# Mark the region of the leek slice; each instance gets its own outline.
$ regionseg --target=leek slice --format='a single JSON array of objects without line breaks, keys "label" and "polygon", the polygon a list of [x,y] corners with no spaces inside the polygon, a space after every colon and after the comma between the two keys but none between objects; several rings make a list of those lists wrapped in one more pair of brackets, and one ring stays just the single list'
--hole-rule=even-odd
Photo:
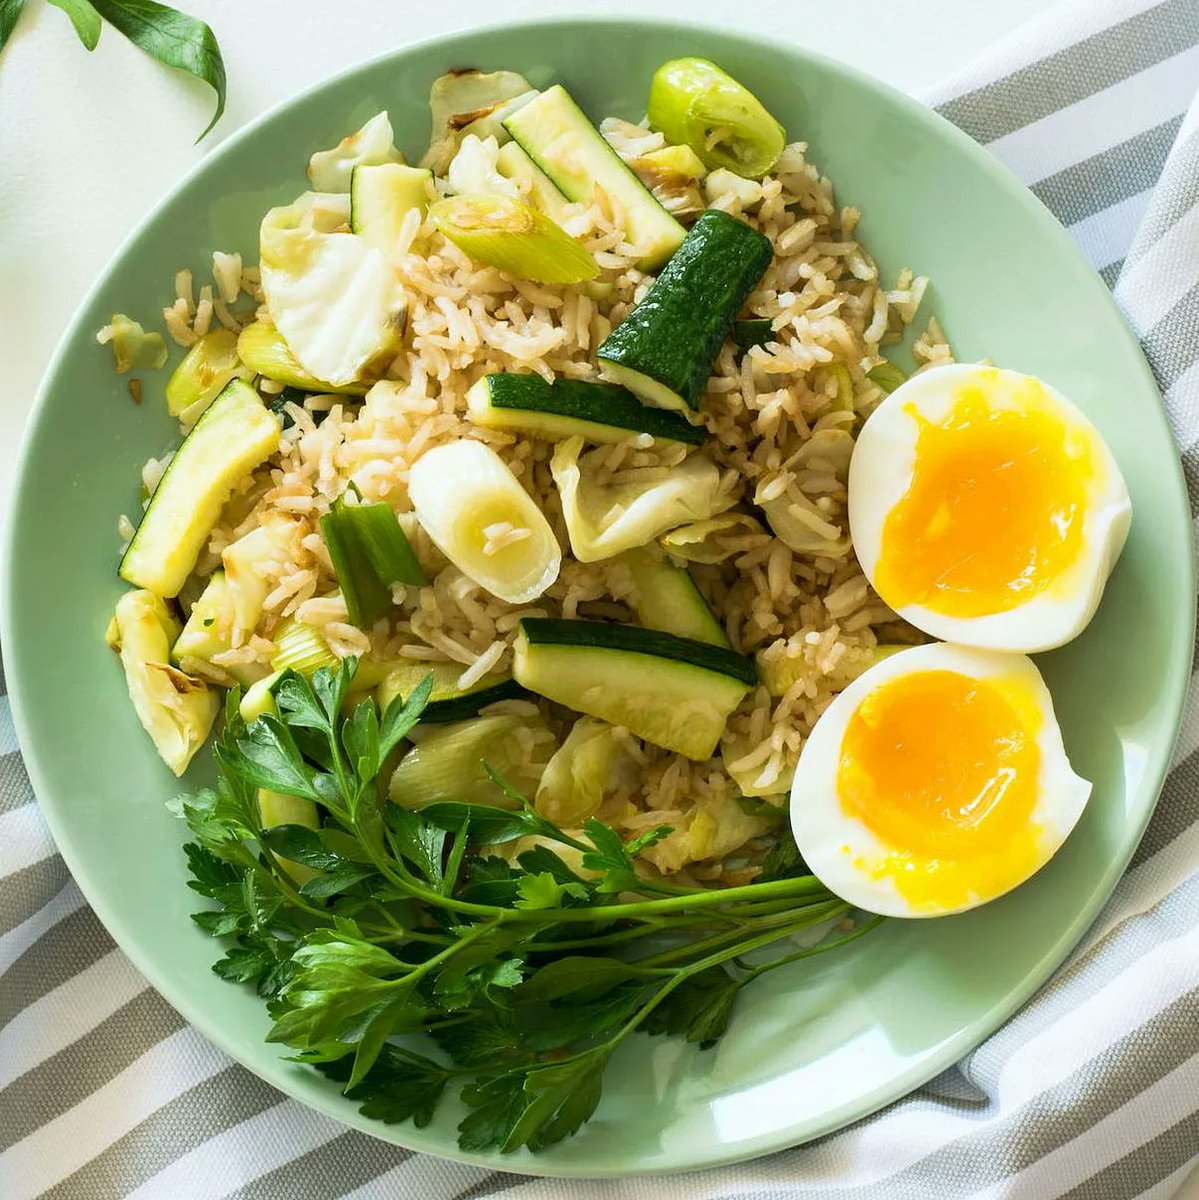
[{"label": "leek slice", "polygon": [[178,776],[183,774],[192,758],[208,736],[220,706],[218,696],[204,681],[191,677],[170,664],[170,649],[181,629],[161,598],[143,589],[126,592],[117,603],[110,640],[119,653],[132,703],[139,719],[166,765]]},{"label": "leek slice", "polygon": [[660,543],[672,556],[691,562],[710,564],[722,562],[742,552],[729,544],[729,539],[738,536],[767,536],[761,524],[746,513],[726,513],[710,519],[681,526],[666,533],[660,539]]},{"label": "leek slice", "polygon": [[339,386],[317,378],[301,366],[274,325],[266,321],[257,321],[245,326],[238,339],[238,353],[249,369],[255,373],[305,392],[364,395],[371,385],[366,382],[354,382]]},{"label": "leek slice", "polygon": [[165,365],[168,354],[165,342],[161,334],[155,332],[147,333],[139,322],[135,321],[123,314],[114,314],[110,323],[112,333],[111,342],[117,372],[122,374],[134,369],[148,368],[157,369]]},{"label": "leek slice", "polygon": [[535,806],[539,812],[562,827],[576,827],[598,811],[606,795],[623,782],[631,783],[637,774],[636,764],[612,726],[594,718],[584,716],[577,720],[562,745],[549,760],[536,793]]},{"label": "leek slice", "polygon": [[479,441],[462,440],[429,449],[410,469],[408,490],[418,521],[441,551],[461,572],[500,599],[514,604],[525,603],[544,593],[558,577],[562,553],[546,517],[497,454]]},{"label": "leek slice", "polygon": [[285,619],[273,634],[277,649],[271,661],[275,671],[294,670],[306,676],[310,676],[321,667],[336,667],[341,663],[317,628],[298,621],[294,616]]},{"label": "leek slice", "polygon": [[736,500],[715,464],[701,453],[693,454],[662,476],[660,472],[649,473],[644,483],[631,471],[629,479],[603,483],[588,477],[581,456],[584,441],[576,436],[558,445],[551,461],[551,473],[559,491],[573,552],[578,561],[589,562],[610,558],[623,551],[642,546],[677,526],[708,519],[731,506]]},{"label": "leek slice", "polygon": [[567,284],[593,279],[599,274],[599,267],[592,254],[545,215],[522,201],[503,195],[472,194],[448,197],[430,206],[429,215],[441,232],[472,258],[505,271],[517,277],[544,283]]},{"label": "leek slice", "polygon": [[389,785],[390,800],[409,808],[419,808],[438,801],[456,801],[508,808],[515,806],[488,775],[484,761],[522,795],[534,794],[554,748],[554,737],[544,722],[514,715],[496,715],[446,725],[427,731],[396,767]]},{"label": "leek slice", "polygon": [[250,379],[255,373],[243,364],[238,355],[238,334],[221,327],[203,336],[188,351],[165,385],[168,412],[178,417],[187,428],[193,425],[229,381],[235,377]]},{"label": "leek slice", "polygon": [[244,723],[249,724],[265,713],[277,714],[278,710],[273,691],[273,687],[283,672],[278,670],[253,684],[244,692],[239,705],[239,713]]},{"label": "leek slice", "polygon": [[785,146],[785,131],[750,91],[710,61],[689,56],[667,62],[656,70],[649,89],[648,114],[651,125],[663,133],[669,142],[688,145],[710,169],[724,168],[746,178],[759,178],[771,170]]},{"label": "leek slice", "polygon": [[331,193],[349,192],[353,170],[357,166],[404,162],[404,156],[394,147],[394,136],[388,114],[384,111],[377,114],[354,133],[342,139],[336,147],[314,153],[310,159],[307,173],[315,191]]}]

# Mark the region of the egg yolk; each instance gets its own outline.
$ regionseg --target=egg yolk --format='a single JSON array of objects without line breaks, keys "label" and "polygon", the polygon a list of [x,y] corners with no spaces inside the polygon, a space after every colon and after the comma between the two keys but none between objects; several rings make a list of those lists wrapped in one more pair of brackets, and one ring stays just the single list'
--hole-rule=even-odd
[{"label": "egg yolk", "polygon": [[842,741],[837,780],[838,797],[844,813],[869,829],[888,850],[878,862],[856,864],[878,878],[889,878],[913,907],[930,911],[957,908],[974,896],[990,899],[1029,877],[1040,863],[1038,829],[1033,823],[1040,759],[1038,742],[1039,708],[1018,681],[980,679],[949,670],[929,670],[898,676],[871,691],[850,718]]},{"label": "egg yolk", "polygon": [[1083,546],[1083,522],[1093,466],[1090,442],[1086,432],[1070,425],[1036,379],[985,370],[960,389],[946,418],[930,422],[908,407],[920,424],[910,485],[885,520],[875,586],[881,597],[895,609],[916,604],[948,617],[969,618],[1012,610],[1051,586],[1078,560]]}]

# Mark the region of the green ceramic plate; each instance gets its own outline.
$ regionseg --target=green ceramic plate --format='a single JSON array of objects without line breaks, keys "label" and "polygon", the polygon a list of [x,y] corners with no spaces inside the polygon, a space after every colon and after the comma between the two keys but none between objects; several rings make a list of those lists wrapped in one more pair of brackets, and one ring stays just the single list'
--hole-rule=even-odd
[{"label": "green ceramic plate", "polygon": [[64,856],[99,915],[132,960],[185,1017],[235,1058],[287,1093],[353,1126],[419,1150],[458,1158],[451,1110],[425,1130],[371,1124],[317,1074],[288,1063],[262,1040],[269,1022],[258,998],[210,974],[215,945],[187,919],[195,897],[184,885],[180,826],[162,804],[179,790],[137,724],[103,631],[116,598],[117,515],[137,512],[139,464],[169,447],[175,434],[154,381],[138,409],[91,335],[117,310],[150,319],[171,297],[172,273],[183,264],[203,271],[213,249],[241,249],[253,260],[261,212],[302,190],[307,157],[386,106],[405,151],[419,153],[426,141],[428,84],[449,67],[520,69],[538,86],[562,79],[591,114],[641,117],[652,70],[680,53],[709,56],[751,87],[837,183],[841,200],[863,206],[863,237],[888,274],[910,264],[934,279],[932,302],[963,358],[984,357],[1050,379],[1089,413],[1115,450],[1135,500],[1134,529],[1100,612],[1083,638],[1042,660],[1075,766],[1097,785],[1088,812],[1062,852],[1039,876],[1011,896],[968,915],[930,922],[894,921],[850,949],[771,976],[744,996],[731,1032],[713,1052],[639,1037],[612,1066],[600,1112],[579,1137],[539,1157],[504,1158],[505,1168],[536,1173],[591,1176],[697,1168],[761,1154],[831,1131],[894,1100],[951,1064],[1009,1017],[1061,962],[1108,896],[1147,822],[1165,772],[1189,672],[1194,614],[1188,508],[1176,457],[1151,374],[1100,281],[1052,218],[1016,180],[960,133],[913,102],[846,67],[794,48],[708,30],[647,21],[567,19],[477,32],[401,50],[324,84],[233,136],[197,168],[122,249],[81,310],[51,365],[24,446],[5,568],[3,642],[21,737],[36,790]]}]

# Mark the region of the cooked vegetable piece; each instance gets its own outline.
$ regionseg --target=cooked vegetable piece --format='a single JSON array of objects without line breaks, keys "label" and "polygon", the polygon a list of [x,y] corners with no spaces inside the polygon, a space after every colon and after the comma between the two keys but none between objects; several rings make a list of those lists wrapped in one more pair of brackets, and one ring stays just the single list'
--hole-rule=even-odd
[{"label": "cooked vegetable piece", "polygon": [[655,631],[598,622],[527,618],[522,621],[514,649],[513,675],[524,687],[575,710],[624,727],[649,742],[701,762],[713,755],[728,717],[757,680],[752,661],[727,649]]},{"label": "cooked vegetable piece", "polygon": [[828,368],[835,382],[836,394],[833,404],[834,411],[854,413],[854,392],[852,375],[848,367],[843,363],[834,363]]},{"label": "cooked vegetable piece", "polygon": [[[285,825],[295,825],[314,830],[322,828],[316,805],[308,799],[259,787],[257,795],[260,820],[264,829]],[[281,856],[277,856],[280,866],[293,881],[301,886],[319,874],[315,869]]]},{"label": "cooked vegetable piece", "polygon": [[384,677],[375,687],[375,696],[382,713],[395,700],[405,701],[426,677],[432,673],[433,684],[429,700],[420,719],[425,723],[440,723],[463,720],[477,715],[483,707],[505,700],[525,698],[529,694],[505,671],[491,672],[466,689],[458,688],[458,681],[464,670],[462,664],[430,663],[407,660],[392,664]]},{"label": "cooked vegetable piece", "polygon": [[388,114],[384,111],[377,114],[355,133],[347,136],[334,148],[314,153],[309,160],[308,176],[315,191],[331,193],[350,192],[353,170],[358,166],[392,163],[403,164],[404,158],[394,145],[394,136]]},{"label": "cooked vegetable piece", "polygon": [[712,564],[724,561],[742,552],[730,544],[730,538],[750,536],[766,537],[766,531],[759,522],[749,515],[741,513],[726,513],[713,518],[678,527],[662,535],[659,542],[673,557],[699,563]]},{"label": "cooked vegetable piece", "polygon": [[535,374],[492,374],[484,377],[468,392],[468,415],[476,425],[496,429],[506,429],[555,440],[578,436],[592,443],[620,443],[641,432],[659,439],[699,445],[707,434],[702,426],[690,424],[683,416],[644,406],[630,391],[615,385],[557,377],[552,384]]},{"label": "cooked vegetable piece", "polygon": [[742,351],[746,351],[757,345],[765,345],[774,339],[771,320],[764,318],[752,318],[754,319],[734,320],[732,334],[736,344]]},{"label": "cooked vegetable piece", "polygon": [[464,574],[503,601],[522,604],[542,594],[557,578],[561,560],[561,550],[545,516],[499,456],[479,441],[460,440],[429,449],[410,469],[408,492],[419,522],[439,549]]},{"label": "cooked vegetable piece", "polygon": [[896,389],[906,380],[906,376],[902,370],[889,361],[885,361],[870,369],[867,373],[867,378],[878,385],[888,394]]},{"label": "cooked vegetable piece", "polygon": [[[818,503],[792,483],[780,495],[756,499],[773,531],[796,554],[842,558],[849,553],[851,545],[849,536]],[[845,481],[854,447],[853,436],[847,428],[839,427],[817,429],[788,463],[793,472],[803,471],[812,462],[818,463],[821,471]],[[759,483],[759,490],[769,483],[766,476]]]},{"label": "cooked vegetable piece", "polygon": [[350,214],[351,231],[385,254],[390,254],[395,246],[403,221],[412,210],[418,210],[423,215],[433,194],[432,173],[426,169],[398,163],[359,166],[354,169],[350,186],[351,205]]},{"label": "cooked vegetable piece", "polygon": [[337,667],[340,661],[330,648],[324,637],[317,628],[299,621],[293,616],[285,619],[273,634],[277,649],[270,663],[277,673],[290,669],[308,677],[322,667]]},{"label": "cooked vegetable piece", "polygon": [[435,80],[430,90],[431,130],[430,144],[420,163],[438,175],[444,174],[465,136],[473,134],[481,138],[492,136],[503,142],[508,136],[503,126],[504,118],[538,94],[523,76],[511,71],[483,72],[472,69],[451,71]]},{"label": "cooked vegetable piece", "polygon": [[165,365],[168,354],[165,342],[161,334],[155,332],[147,333],[140,324],[123,314],[114,314],[110,323],[111,334],[110,343],[114,356],[116,371],[123,374],[133,369],[157,369]]},{"label": "cooked vegetable piece", "polygon": [[370,627],[393,607],[391,585],[396,582],[422,587],[428,582],[391,507],[384,503],[349,505],[342,496],[334,501],[329,512],[320,518],[320,525],[351,620],[360,627]]},{"label": "cooked vegetable piece", "polygon": [[[257,664],[241,663],[213,664],[214,657],[230,650],[235,644],[235,629],[237,625],[238,601],[235,591],[225,572],[218,569],[209,579],[203,592],[194,604],[182,631],[174,643],[171,653],[172,662],[186,671],[190,668],[188,660],[198,660],[215,665],[243,685],[252,684],[264,675],[264,669]],[[265,583],[262,588],[262,597],[267,593]],[[261,612],[261,598],[257,610]]]},{"label": "cooked vegetable piece", "polygon": [[624,727],[637,737],[700,762],[712,756],[729,716],[756,681],[753,662],[724,648],[630,625],[612,625],[586,620],[525,618],[516,639],[512,676],[529,690],[579,712]]},{"label": "cooked vegetable piece", "polygon": [[167,598],[175,596],[192,570],[234,486],[275,451],[279,440],[279,425],[250,385],[239,379],[231,380],[182,442],[158,485],[119,567],[122,579]]},{"label": "cooked vegetable piece", "polygon": [[718,861],[740,849],[750,839],[777,829],[777,816],[766,817],[747,814],[738,798],[725,793],[700,798],[693,810],[689,821],[644,853],[644,858],[668,875],[696,861]]},{"label": "cooked vegetable piece", "polygon": [[763,775],[769,762],[769,756],[763,757],[761,747],[755,747],[744,737],[729,737],[727,733],[721,744],[720,755],[723,767],[735,784],[742,797],[748,798],[767,797],[777,797],[779,802],[779,815],[784,814],[784,802],[794,780],[798,756],[789,758],[777,773],[771,772],[772,777],[763,780]]},{"label": "cooked vegetable piece", "polygon": [[535,806],[539,812],[562,827],[577,827],[598,811],[606,795],[623,781],[630,782],[636,778],[638,768],[625,743],[610,724],[585,716],[575,722],[562,745],[549,760],[536,793]]},{"label": "cooked vegetable piece", "polygon": [[674,177],[692,180],[700,180],[707,174],[707,168],[702,160],[688,145],[668,145],[642,155],[635,159],[633,164],[638,171],[653,176],[657,176],[663,183]]},{"label": "cooked vegetable piece", "polygon": [[202,336],[186,353],[166,384],[167,409],[172,415],[180,417],[186,425],[191,426],[232,377],[248,378],[254,373],[240,361],[237,348],[238,336],[230,330],[220,328]]},{"label": "cooked vegetable piece", "polygon": [[187,675],[170,664],[170,648],[181,629],[161,598],[146,590],[127,591],[117,603],[109,641],[118,650],[134,709],[162,759],[177,776],[182,774],[208,735],[219,709],[219,698],[205,682]]},{"label": "cooked vegetable piece", "polygon": [[612,564],[628,573],[629,590],[627,598],[642,626],[714,645],[731,648],[726,634],[686,569],[675,565],[657,548],[644,547],[627,550]]},{"label": "cooked vegetable piece", "polygon": [[612,200],[616,211],[621,213],[628,241],[639,250],[641,268],[654,271],[681,245],[687,231],[669,214],[614,151],[561,85],[554,85],[506,118],[503,125],[539,168],[569,200],[589,204],[594,200],[597,184]]},{"label": "cooked vegetable piece", "polygon": [[232,606],[232,627],[235,640],[252,632],[259,622],[271,585],[260,571],[271,563],[285,559],[293,541],[298,538],[298,521],[278,513],[266,513],[258,527],[226,547],[222,554],[222,563]]},{"label": "cooked vegetable piece", "polygon": [[559,224],[571,203],[516,141],[508,141],[500,147],[495,161],[499,173],[516,184],[521,198]]},{"label": "cooked vegetable piece", "polygon": [[785,131],[751,92],[710,61],[689,56],[667,62],[655,72],[651,84],[647,110],[651,126],[663,133],[669,142],[687,144],[709,168],[726,168],[742,176],[757,179],[771,170],[785,146]]},{"label": "cooked vegetable piece", "polygon": [[591,476],[582,457],[583,439],[575,437],[558,445],[551,460],[551,473],[559,492],[573,553],[581,563],[610,558],[625,550],[645,545],[675,526],[708,518],[732,505],[734,496],[715,464],[701,453],[692,454],[677,466],[669,468],[664,476],[652,475],[643,481],[638,475],[613,482]]},{"label": "cooked vegetable piece", "polygon": [[277,706],[272,689],[282,674],[282,670],[277,670],[249,686],[244,693],[239,704],[239,713],[243,721],[249,724],[265,713],[277,713]]},{"label": "cooked vegetable piece", "polygon": [[[803,654],[789,654],[786,641],[778,641],[757,652],[755,660],[760,680],[773,697],[782,698],[801,678],[816,681],[825,673]],[[866,670],[896,653],[910,647],[905,644],[883,643],[867,650],[851,652],[838,663],[836,674],[839,688],[846,685]]]},{"label": "cooked vegetable piece", "polygon": [[668,409],[696,409],[707,384],[713,362],[739,310],[762,276],[773,257],[771,241],[740,220],[717,210],[707,210],[699,217],[644,298],[596,351],[602,373],[626,386],[645,401]]},{"label": "cooked vegetable piece", "polygon": [[257,321],[245,326],[238,339],[238,353],[243,362],[256,373],[306,393],[322,393],[362,395],[369,391],[370,383],[357,381],[342,385],[334,385],[315,377],[301,366],[274,325],[266,321]]},{"label": "cooked vegetable piece", "polygon": [[515,804],[488,775],[484,761],[519,793],[533,795],[555,746],[553,735],[541,720],[512,715],[496,715],[443,725],[427,733],[399,762],[389,782],[390,800],[411,809],[446,800],[511,808]]},{"label": "cooked vegetable piece", "polygon": [[445,182],[449,193],[467,195],[494,195],[520,200],[520,190],[517,184],[498,169],[499,143],[495,137],[480,138],[473,135],[466,135],[446,172]]},{"label": "cooked vegetable piece", "polygon": [[350,212],[349,197],[307,193],[292,204],[268,211],[259,230],[262,285],[270,317],[301,367],[314,378],[339,386],[380,378],[398,351],[405,327],[406,303],[401,279],[382,252],[348,230]]},{"label": "cooked vegetable piece", "polygon": [[547,217],[522,201],[502,195],[452,195],[430,206],[430,216],[437,228],[467,254],[478,261],[498,268],[518,277],[545,283],[572,283],[594,278],[600,270],[592,254]]}]

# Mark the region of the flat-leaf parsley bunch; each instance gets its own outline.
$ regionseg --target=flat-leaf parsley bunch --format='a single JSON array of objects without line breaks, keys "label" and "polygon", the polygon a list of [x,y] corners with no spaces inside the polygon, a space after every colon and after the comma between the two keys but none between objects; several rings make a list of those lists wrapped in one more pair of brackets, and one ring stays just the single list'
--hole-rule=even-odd
[{"label": "flat-leaf parsley bunch", "polygon": [[[578,837],[555,826],[495,774],[496,807],[445,800],[416,811],[388,802],[382,776],[427,703],[432,679],[382,713],[369,697],[342,716],[356,661],[306,677],[287,671],[273,688],[279,711],[244,724],[231,691],[217,753],[219,785],[181,802],[194,841],[186,846],[192,888],[214,903],[193,919],[230,946],[213,968],[224,978],[256,986],[275,1021],[269,1037],[340,1083],[371,1119],[426,1125],[446,1091],[458,1091],[468,1110],[458,1129],[464,1151],[539,1149],[576,1133],[600,1101],[604,1068],[618,1046],[635,1031],[679,1035],[704,1048],[723,1036],[740,990],[768,970],[843,944],[874,927],[872,921],[802,949],[786,942],[796,934],[845,917],[849,908],[806,873],[792,843],[780,841],[756,883],[722,889],[685,887],[641,877],[636,855],[671,831],[662,825],[629,841],[593,818]],[[260,788],[307,798],[321,808],[320,830],[290,825],[262,829],[257,801]],[[517,839],[529,839],[513,862],[494,849]]]}]

